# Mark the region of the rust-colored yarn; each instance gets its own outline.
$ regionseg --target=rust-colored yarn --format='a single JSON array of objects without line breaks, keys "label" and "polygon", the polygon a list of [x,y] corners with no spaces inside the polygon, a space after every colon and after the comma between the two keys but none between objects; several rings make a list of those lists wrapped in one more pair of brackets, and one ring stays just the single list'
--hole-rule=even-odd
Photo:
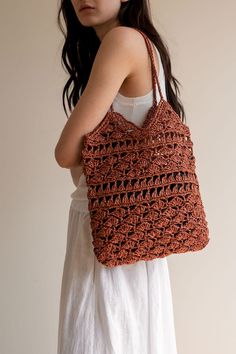
[{"label": "rust-colored yarn", "polygon": [[[146,34],[136,29],[143,35],[151,60],[154,103],[148,112],[142,127],[137,126],[118,112],[114,112],[112,107],[95,129],[84,136],[84,144],[82,152],[82,164],[88,187],[88,207],[90,213],[94,252],[99,262],[109,267],[134,263],[141,260],[146,261],[174,254],[202,250],[208,243],[210,238],[204,209],[199,189],[199,184],[195,170],[195,161],[189,127],[184,124],[168,102],[163,98],[155,67],[151,45]],[[157,106],[155,80],[157,83],[161,99]]]}]

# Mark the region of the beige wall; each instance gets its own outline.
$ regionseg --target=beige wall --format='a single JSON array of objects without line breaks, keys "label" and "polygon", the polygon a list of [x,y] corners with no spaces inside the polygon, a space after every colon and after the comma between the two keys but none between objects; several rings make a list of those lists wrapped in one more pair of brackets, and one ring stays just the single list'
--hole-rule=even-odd
[{"label": "beige wall", "polygon": [[183,86],[182,91],[182,98],[186,108],[188,122],[191,130],[195,148],[199,180],[208,218],[211,240],[207,248],[201,252],[195,254],[177,255],[169,257],[169,264],[171,276],[178,348],[180,354],[231,354],[236,352],[235,322],[236,314],[236,287],[235,272],[236,268],[235,253],[236,243],[235,239],[236,193],[235,185],[236,177],[235,159],[236,147],[235,137],[236,125],[235,87],[236,77],[236,49],[235,40],[236,32],[234,15],[236,11],[236,1],[217,2],[212,0],[203,1],[183,0],[166,0],[156,2],[154,14],[157,27],[166,39],[172,54],[173,71]]},{"label": "beige wall", "polygon": [[[66,242],[67,219],[71,193],[74,189],[71,178],[67,170],[60,169],[54,160],[53,151],[60,132],[66,120],[61,103],[61,92],[65,77],[60,65],[60,49],[62,38],[56,27],[56,2],[26,0],[22,2],[5,2],[1,4],[1,77],[1,234],[0,345],[0,353],[5,354],[56,354],[59,297],[62,271]],[[168,258],[172,287],[178,349],[180,354],[233,354],[236,349],[234,328],[236,315],[235,256],[235,185],[236,176],[235,165],[235,135],[236,125],[235,90],[236,74],[235,21],[236,3],[232,0],[226,2],[182,0],[153,2],[153,15],[157,28],[165,39],[171,52],[173,73],[183,86],[181,93],[193,139],[202,194],[209,223],[211,242],[205,250],[194,254],[173,255]]]}]

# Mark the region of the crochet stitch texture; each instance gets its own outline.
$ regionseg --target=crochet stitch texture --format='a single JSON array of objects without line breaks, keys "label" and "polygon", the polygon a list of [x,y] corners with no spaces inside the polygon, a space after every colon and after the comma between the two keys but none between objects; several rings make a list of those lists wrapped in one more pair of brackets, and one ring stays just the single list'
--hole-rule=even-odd
[{"label": "crochet stitch texture", "polygon": [[[152,48],[148,38],[144,32],[134,28],[143,35],[151,61],[153,90],[153,104],[148,112],[142,127],[137,126],[111,107],[101,122],[90,132],[84,135],[82,155],[82,164],[88,187],[88,207],[90,213],[94,252],[99,262],[108,267],[113,267],[124,264],[130,264],[142,260],[146,261],[167,256],[171,254],[202,250],[208,243],[210,238],[206,216],[200,193],[193,151],[193,144],[188,126],[182,122],[180,118],[169,103],[163,98],[155,67]],[[157,84],[161,99],[157,105],[155,81]]]}]

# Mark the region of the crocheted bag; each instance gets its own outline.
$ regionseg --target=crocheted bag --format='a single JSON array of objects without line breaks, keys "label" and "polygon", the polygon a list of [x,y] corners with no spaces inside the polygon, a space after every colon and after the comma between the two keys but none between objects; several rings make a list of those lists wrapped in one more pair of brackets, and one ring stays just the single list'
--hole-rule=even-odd
[{"label": "crocheted bag", "polygon": [[[174,254],[201,250],[209,243],[209,233],[205,213],[200,194],[198,181],[195,171],[195,161],[189,127],[183,123],[172,107],[163,97],[155,67],[152,49],[148,38],[144,33],[137,29],[144,37],[151,61],[154,102],[148,112],[142,127],[136,125],[121,114],[113,111],[113,105],[103,119],[93,130],[84,136],[82,155],[82,165],[88,187],[88,207],[90,215],[93,240],[93,250],[99,262],[108,267],[134,263],[141,260],[146,261]],[[157,83],[161,99],[157,106],[155,79]]]}]

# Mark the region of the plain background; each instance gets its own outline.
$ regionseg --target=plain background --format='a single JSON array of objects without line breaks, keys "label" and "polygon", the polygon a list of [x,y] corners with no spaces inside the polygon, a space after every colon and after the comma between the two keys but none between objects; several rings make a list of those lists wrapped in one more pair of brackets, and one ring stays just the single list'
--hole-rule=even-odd
[{"label": "plain background", "polygon": [[[62,108],[61,96],[66,77],[60,63],[62,36],[56,25],[57,2],[26,0],[22,2],[1,2],[1,67],[0,71],[1,99],[1,127],[0,131],[1,157],[1,249],[0,260],[1,278],[0,301],[0,353],[5,354],[56,354],[60,288],[65,251],[70,194],[75,190],[69,171],[58,166],[54,158],[54,148],[67,119]],[[236,122],[235,90],[236,74],[235,21],[236,1],[217,2],[210,0],[160,0],[153,2],[153,16],[156,27],[166,42],[171,54],[173,75],[182,83],[181,96],[187,115],[187,122],[191,129],[202,196],[208,220],[211,239],[209,245],[203,251],[190,254],[173,255],[168,258],[172,287],[178,354],[231,354],[236,352],[235,321],[236,316],[235,253],[235,205],[236,199],[235,140]]]}]

